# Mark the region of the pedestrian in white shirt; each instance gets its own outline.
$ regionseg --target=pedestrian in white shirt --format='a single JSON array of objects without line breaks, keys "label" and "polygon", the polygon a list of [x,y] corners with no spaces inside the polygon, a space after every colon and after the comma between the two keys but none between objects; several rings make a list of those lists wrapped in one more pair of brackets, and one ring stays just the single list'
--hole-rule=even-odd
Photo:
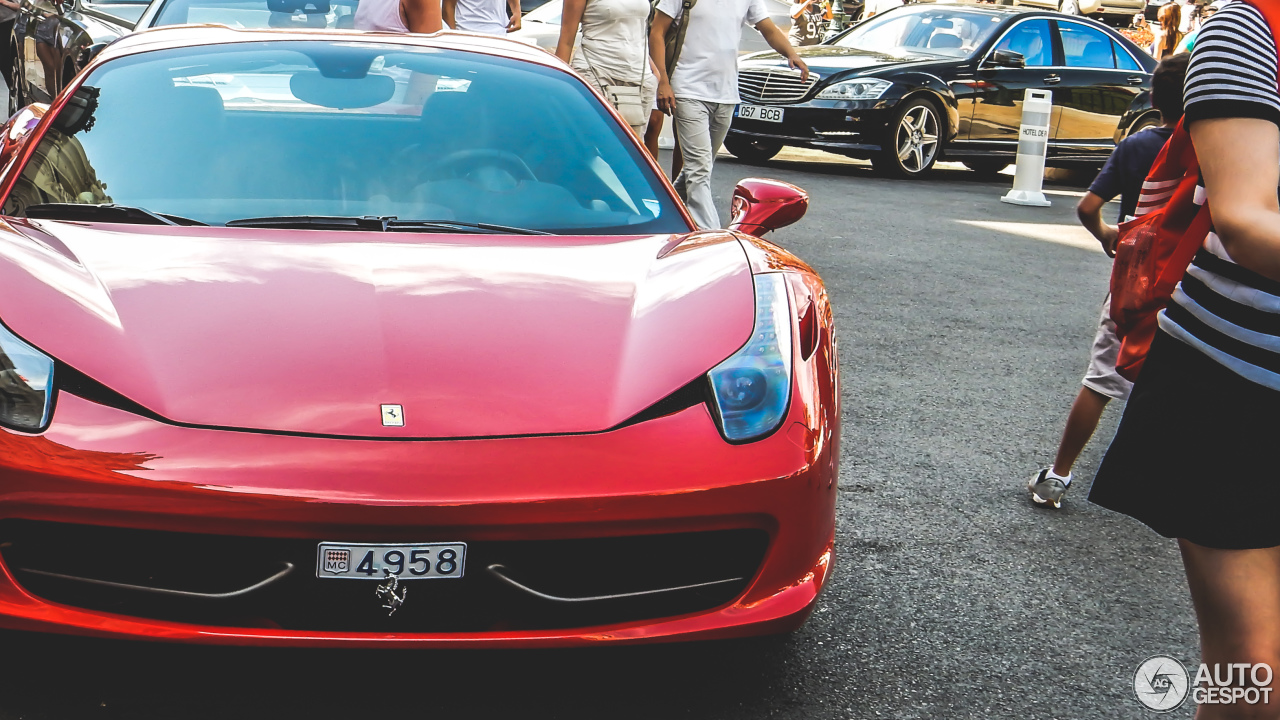
[{"label": "pedestrian in white shirt", "polygon": [[673,70],[666,68],[666,32],[689,0],[659,0],[650,35],[650,54],[658,74],[657,102],[662,112],[674,114],[675,134],[685,163],[674,184],[698,226],[704,228],[721,228],[710,183],[714,158],[727,133],[735,106],[739,103],[737,62],[743,23],[754,26],[774,50],[786,58],[792,68],[799,71],[802,81],[807,81],[809,70],[786,37],[769,18],[763,0],[697,0],[690,10],[684,39]]},{"label": "pedestrian in white shirt", "polygon": [[441,7],[444,22],[452,29],[492,35],[502,35],[521,29],[521,12],[519,0],[460,0],[442,0]]}]

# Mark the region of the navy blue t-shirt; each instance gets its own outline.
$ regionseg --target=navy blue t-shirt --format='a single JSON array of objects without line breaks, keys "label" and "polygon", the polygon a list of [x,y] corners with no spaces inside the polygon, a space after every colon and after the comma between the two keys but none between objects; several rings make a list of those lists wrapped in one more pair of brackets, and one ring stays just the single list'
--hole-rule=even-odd
[{"label": "navy blue t-shirt", "polygon": [[1091,185],[1089,191],[1109,202],[1118,195],[1122,198],[1119,222],[1134,214],[1142,186],[1156,158],[1173,131],[1172,127],[1159,126],[1146,129],[1123,140],[1119,143]]}]

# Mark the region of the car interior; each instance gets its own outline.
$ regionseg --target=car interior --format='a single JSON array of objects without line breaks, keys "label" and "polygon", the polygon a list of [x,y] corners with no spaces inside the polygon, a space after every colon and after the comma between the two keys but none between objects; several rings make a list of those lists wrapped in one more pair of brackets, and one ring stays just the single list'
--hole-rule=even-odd
[{"label": "car interior", "polygon": [[960,57],[969,55],[991,34],[992,26],[987,16],[965,12],[924,10],[913,13],[897,13],[868,21],[836,42],[841,46],[891,53],[926,50],[929,54]]}]

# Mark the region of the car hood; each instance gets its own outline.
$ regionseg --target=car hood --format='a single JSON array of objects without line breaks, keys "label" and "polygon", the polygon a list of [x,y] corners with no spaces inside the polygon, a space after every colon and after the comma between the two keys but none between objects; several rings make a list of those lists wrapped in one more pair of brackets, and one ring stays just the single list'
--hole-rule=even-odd
[{"label": "car hood", "polygon": [[[955,59],[922,54],[892,55],[883,53],[831,45],[814,45],[797,48],[798,53],[812,70],[825,77],[835,73],[850,70],[861,70],[868,71],[888,67],[933,63]],[[763,52],[742,57],[740,61],[740,70],[767,67],[787,67],[786,59],[773,52]]]},{"label": "car hood", "polygon": [[[753,286],[745,252],[731,233],[707,233],[668,252],[680,236],[577,238],[570,237],[395,234],[90,224],[43,221],[0,222],[0,320],[29,342],[126,398],[173,422],[242,429],[366,437],[473,437],[601,431],[617,425],[709,370],[748,340],[753,324]],[[382,404],[403,406],[404,427],[383,425]]]}]

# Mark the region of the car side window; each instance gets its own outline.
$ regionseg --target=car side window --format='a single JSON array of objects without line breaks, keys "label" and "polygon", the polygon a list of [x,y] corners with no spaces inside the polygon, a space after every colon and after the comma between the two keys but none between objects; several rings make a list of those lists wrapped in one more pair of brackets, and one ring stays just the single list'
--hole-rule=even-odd
[{"label": "car side window", "polygon": [[1138,71],[1142,73],[1143,69],[1131,55],[1118,43],[1113,40],[1113,52],[1116,59],[1116,65],[1118,69],[1129,71]]},{"label": "car side window", "polygon": [[1048,19],[1036,19],[1022,22],[1006,33],[994,50],[1005,50],[1020,53],[1025,59],[1026,67],[1049,66],[1053,65],[1053,52],[1052,33]]},{"label": "car side window", "polygon": [[1063,49],[1065,63],[1066,67],[1087,68],[1114,69],[1116,65],[1112,39],[1101,30],[1070,22],[1059,22],[1058,27]]}]

